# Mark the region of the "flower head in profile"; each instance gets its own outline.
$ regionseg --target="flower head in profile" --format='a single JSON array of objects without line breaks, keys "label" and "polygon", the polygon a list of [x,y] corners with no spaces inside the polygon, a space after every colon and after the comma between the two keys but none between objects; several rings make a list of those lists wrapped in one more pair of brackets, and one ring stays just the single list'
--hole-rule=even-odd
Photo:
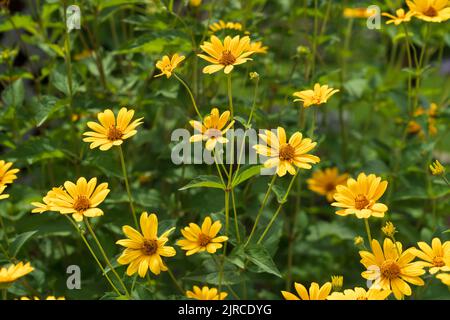
[{"label": "flower head in profile", "polygon": [[127,108],[121,108],[117,116],[117,121],[113,112],[109,109],[99,113],[98,116],[99,123],[93,121],[87,123],[88,127],[95,131],[89,131],[82,134],[88,136],[82,140],[91,143],[89,148],[93,149],[99,147],[103,151],[109,150],[113,146],[118,146],[122,144],[124,140],[131,137],[137,133],[136,127],[143,123],[141,118],[131,121],[134,115],[134,110],[127,110]]},{"label": "flower head in profile", "polygon": [[317,82],[314,86],[313,90],[307,90],[296,92],[294,92],[293,96],[299,98],[294,100],[294,102],[297,101],[303,102],[303,105],[305,108],[314,105],[318,105],[326,103],[330,97],[340,90],[331,88],[327,85],[321,85]]},{"label": "flower head in profile", "polygon": [[330,282],[326,282],[323,286],[319,287],[320,286],[316,282],[312,282],[309,291],[303,285],[299,283],[294,283],[295,288],[298,296],[292,293],[285,291],[280,291],[285,299],[286,300],[326,300],[330,293],[332,288],[332,284]]},{"label": "flower head in profile", "polygon": [[388,221],[387,221],[383,227],[381,229],[382,231],[385,235],[386,236],[392,239],[394,239],[395,233],[397,232],[396,228],[392,222]]},{"label": "flower head in profile", "polygon": [[192,291],[188,290],[185,295],[189,298],[199,300],[223,300],[227,297],[228,293],[224,292],[220,292],[220,295],[217,288],[208,288],[207,286],[203,286],[203,288],[197,287],[199,286],[194,286]]},{"label": "flower head in profile", "polygon": [[403,299],[404,295],[410,296],[412,292],[411,288],[408,283],[420,286],[424,285],[424,281],[419,277],[424,274],[423,265],[419,262],[411,262],[416,258],[411,248],[403,251],[401,242],[393,243],[391,239],[385,238],[383,245],[383,249],[377,239],[372,240],[372,252],[366,251],[360,251],[361,263],[368,269],[362,273],[363,278],[373,281],[371,288],[388,290],[392,291],[396,299]]},{"label": "flower head in profile", "polygon": [[450,273],[440,273],[436,275],[436,278],[440,279],[442,282],[444,284],[450,287]]},{"label": "flower head in profile", "polygon": [[185,58],[185,56],[181,56],[176,53],[170,58],[166,54],[161,60],[157,61],[156,66],[156,67],[162,72],[157,75],[155,75],[155,77],[159,77],[164,75],[168,78],[170,78],[174,70]]},{"label": "flower head in profile", "polygon": [[13,164],[12,162],[5,162],[4,160],[0,160],[0,186],[2,186],[13,183],[13,181],[17,178],[16,174],[21,170],[15,168],[11,169],[11,168]]},{"label": "flower head in profile", "polygon": [[404,22],[409,22],[414,15],[414,12],[408,11],[409,12],[405,12],[405,10],[401,8],[397,10],[396,11],[396,15],[394,15],[387,13],[382,13],[382,15],[387,17],[391,20],[386,21],[386,24],[389,24],[394,23],[396,26],[399,25]]},{"label": "flower head in profile", "polygon": [[22,262],[18,262],[20,263],[9,265],[11,266],[7,267],[0,268],[0,286],[6,286],[12,283],[18,279],[28,274],[34,270],[35,269],[31,266],[29,262],[25,264]]},{"label": "flower head in profile", "polygon": [[81,222],[84,217],[95,217],[102,216],[104,213],[98,206],[103,202],[110,191],[108,188],[108,183],[102,183],[97,186],[97,178],[93,178],[88,181],[83,177],[80,177],[76,183],[69,181],[64,182],[64,187],[54,188],[42,199],[44,203],[34,202],[31,204],[37,208],[32,210],[33,213],[42,213],[46,211],[55,211],[64,214],[72,214],[72,216],[77,222]]},{"label": "flower head in profile", "polygon": [[411,12],[419,19],[429,22],[443,22],[450,19],[450,4],[448,0],[413,0],[411,1],[407,0],[406,2]]},{"label": "flower head in profile", "polygon": [[385,204],[379,203],[377,202],[384,193],[387,187],[388,183],[387,181],[381,181],[381,178],[371,174],[367,176],[365,173],[359,173],[357,180],[350,178],[347,181],[346,185],[340,185],[336,187],[337,192],[334,196],[335,201],[331,205],[343,209],[336,211],[336,214],[344,216],[351,214],[355,214],[357,218],[383,217],[388,208]]},{"label": "flower head in profile", "polygon": [[313,173],[311,178],[307,180],[308,188],[312,191],[320,195],[326,196],[327,200],[332,203],[333,197],[336,192],[336,187],[339,185],[345,184],[349,176],[347,173],[339,174],[339,169],[335,167],[333,168],[327,168],[323,170],[318,170]]},{"label": "flower head in profile", "polygon": [[384,300],[391,294],[391,290],[377,289],[372,288],[366,291],[364,288],[358,287],[353,288],[355,289],[347,289],[342,292],[333,292],[326,300]]},{"label": "flower head in profile", "polygon": [[206,149],[210,151],[214,149],[217,143],[225,144],[229,140],[222,136],[234,125],[234,120],[228,123],[230,116],[230,112],[226,111],[220,114],[218,108],[213,108],[210,114],[203,119],[203,124],[198,121],[192,120],[188,123],[194,128],[197,133],[190,138],[190,142],[206,141]]},{"label": "flower head in profile", "polygon": [[438,175],[442,175],[445,173],[445,169],[443,165],[437,160],[435,160],[429,167],[430,170],[432,174],[433,175],[437,176]]},{"label": "flower head in profile", "polygon": [[424,242],[418,242],[417,244],[420,249],[414,248],[411,249],[414,255],[421,260],[421,264],[425,267],[429,268],[429,272],[432,274],[439,272],[450,272],[450,241],[447,241],[442,244],[441,240],[438,238],[433,238],[431,246]]},{"label": "flower head in profile", "polygon": [[161,271],[166,271],[168,270],[161,257],[170,257],[175,256],[176,252],[174,248],[166,245],[169,234],[176,228],[172,228],[164,232],[162,235],[158,236],[158,220],[155,214],[148,215],[147,212],[142,212],[140,219],[140,224],[141,232],[127,225],[122,228],[123,232],[127,237],[127,239],[118,240],[116,243],[126,248],[118,259],[118,263],[122,265],[129,265],[126,272],[129,277],[137,272],[141,278],[145,277],[149,269],[154,275],[159,275]]},{"label": "flower head in profile", "polygon": [[209,30],[214,33],[219,31],[222,30],[228,29],[232,30],[236,30],[241,31],[242,29],[242,24],[237,22],[224,22],[223,20],[219,20],[218,22],[213,23],[209,26]]},{"label": "flower head in profile", "polygon": [[343,16],[346,18],[368,18],[376,14],[376,10],[372,10],[367,8],[345,8],[343,12]]},{"label": "flower head in profile", "polygon": [[222,242],[228,241],[228,237],[224,236],[217,236],[217,235],[222,227],[221,221],[216,221],[213,223],[210,217],[206,217],[201,227],[195,223],[191,223],[181,231],[185,239],[179,240],[177,243],[182,249],[187,251],[186,254],[188,256],[194,254],[198,252],[202,252],[206,251],[213,254],[218,249],[222,248]]},{"label": "flower head in profile", "polygon": [[278,126],[276,134],[269,130],[265,130],[265,134],[259,134],[259,136],[268,146],[260,144],[253,146],[257,153],[270,158],[264,162],[264,167],[269,168],[276,167],[278,176],[284,176],[288,172],[292,175],[296,174],[296,167],[304,169],[311,169],[313,164],[320,162],[320,158],[316,156],[308,154],[308,152],[315,148],[317,143],[308,138],[304,138],[300,132],[295,132],[287,142],[286,134],[284,128]]},{"label": "flower head in profile", "polygon": [[263,45],[264,44],[260,41],[250,42],[250,48],[248,49],[256,54],[258,53],[265,54],[268,52],[268,47]]},{"label": "flower head in profile", "polygon": [[212,35],[209,42],[205,41],[200,47],[207,55],[203,54],[198,54],[199,57],[211,63],[211,64],[203,68],[203,73],[211,74],[224,69],[224,73],[228,74],[233,70],[234,66],[242,64],[250,60],[249,56],[255,52],[250,51],[250,38],[247,36],[241,37],[238,35],[232,38],[230,36],[226,36],[223,42],[216,36]]}]

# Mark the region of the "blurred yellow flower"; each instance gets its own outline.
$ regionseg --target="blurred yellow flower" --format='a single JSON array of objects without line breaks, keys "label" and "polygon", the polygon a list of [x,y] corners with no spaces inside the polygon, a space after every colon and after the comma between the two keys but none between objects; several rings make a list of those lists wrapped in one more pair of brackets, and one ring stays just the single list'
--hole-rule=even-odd
[{"label": "blurred yellow flower", "polygon": [[109,150],[113,146],[118,146],[122,144],[124,140],[129,138],[137,133],[136,127],[143,123],[141,118],[137,119],[132,122],[131,121],[134,115],[134,110],[127,110],[127,108],[121,108],[116,119],[114,114],[109,108],[103,112],[98,113],[98,119],[100,123],[89,121],[86,126],[95,131],[89,131],[82,134],[89,137],[87,137],[82,140],[86,142],[91,142],[90,147],[92,149],[98,147],[103,151]]},{"label": "blurred yellow flower", "polygon": [[384,300],[391,294],[391,290],[375,289],[372,288],[366,291],[364,288],[358,287],[353,288],[355,289],[347,289],[342,292],[333,292],[326,300]]},{"label": "blurred yellow flower", "polygon": [[110,191],[108,188],[108,183],[102,183],[97,186],[97,178],[90,179],[88,183],[84,177],[82,177],[77,180],[76,184],[67,180],[64,184],[64,188],[52,188],[43,199],[44,203],[34,202],[31,204],[37,208],[32,210],[33,213],[41,213],[47,211],[57,211],[63,214],[71,214],[75,221],[79,222],[83,221],[83,217],[96,217],[101,216],[105,213],[97,206],[103,202]]},{"label": "blurred yellow flower", "polygon": [[436,278],[440,279],[444,285],[450,286],[450,273],[441,273],[437,275],[436,274]]},{"label": "blurred yellow flower", "polygon": [[158,221],[157,216],[153,213],[149,215],[147,212],[142,212],[140,219],[140,224],[141,232],[127,225],[122,228],[123,232],[129,238],[116,241],[116,243],[126,248],[118,259],[118,263],[122,265],[129,265],[126,272],[129,277],[137,272],[142,279],[147,273],[149,268],[154,275],[159,275],[161,271],[166,271],[168,270],[161,257],[170,257],[175,256],[176,252],[174,248],[170,246],[164,246],[168,241],[168,235],[176,228],[172,228],[166,231],[160,236],[157,235],[158,231]]},{"label": "blurred yellow flower", "polygon": [[331,282],[333,291],[340,291],[342,289],[343,285],[343,276],[331,276]]},{"label": "blurred yellow flower", "polygon": [[35,269],[31,266],[29,262],[25,264],[22,262],[20,262],[16,264],[11,264],[7,269],[6,267],[0,268],[0,286],[4,285],[8,285],[20,278],[26,275],[34,270]]},{"label": "blurred yellow flower", "polygon": [[168,78],[170,78],[174,70],[185,58],[185,56],[181,56],[176,53],[170,58],[166,55],[161,59],[162,60],[157,61],[156,66],[159,70],[160,68],[161,73],[157,75],[155,75],[155,77],[159,77],[164,75]]},{"label": "blurred yellow flower", "polygon": [[376,14],[376,10],[370,10],[367,8],[345,8],[343,12],[343,16],[346,18],[368,18]]},{"label": "blurred yellow flower", "polygon": [[326,282],[323,286],[319,287],[319,286],[316,282],[312,282],[308,292],[306,288],[302,284],[298,283],[294,283],[298,296],[286,291],[280,291],[285,299],[286,300],[326,300],[330,293],[332,288],[332,284],[330,282]]},{"label": "blurred yellow flower", "polygon": [[445,169],[443,165],[437,160],[436,160],[429,166],[430,172],[431,170],[432,175],[441,175],[445,173]]},{"label": "blurred yellow flower", "polygon": [[354,245],[359,246],[364,244],[364,239],[360,236],[356,236],[354,239]]},{"label": "blurred yellow flower", "polygon": [[213,224],[210,217],[206,217],[201,227],[195,223],[191,223],[181,231],[185,239],[179,240],[177,243],[182,249],[187,251],[186,254],[188,256],[194,254],[198,252],[202,252],[206,251],[213,254],[218,249],[222,248],[222,242],[228,241],[228,237],[224,236],[216,236],[222,227],[221,221],[215,221]]},{"label": "blurred yellow flower", "polygon": [[340,185],[336,187],[337,191],[333,198],[337,201],[330,205],[343,209],[336,211],[336,214],[344,216],[351,214],[355,214],[357,218],[383,217],[388,208],[385,204],[377,203],[386,190],[388,183],[387,181],[381,181],[381,178],[371,174],[367,176],[365,173],[359,173],[357,180],[350,178],[347,181],[346,185]]},{"label": "blurred yellow flower", "polygon": [[234,119],[226,126],[227,123],[230,117],[230,111],[226,111],[220,114],[218,108],[213,108],[210,114],[203,119],[203,125],[200,121],[192,120],[188,123],[199,133],[193,135],[190,139],[190,142],[206,141],[206,149],[212,151],[215,147],[218,142],[224,144],[228,142],[228,139],[222,136],[234,125]]},{"label": "blurred yellow flower", "polygon": [[405,11],[405,10],[401,8],[396,10],[396,15],[394,15],[387,13],[382,13],[382,15],[387,17],[391,19],[385,22],[388,24],[394,23],[395,25],[399,25],[404,22],[409,22],[414,15],[414,13],[410,11],[409,10],[406,14]]},{"label": "blurred yellow flower", "polygon": [[223,42],[218,38],[216,36],[212,35],[209,42],[206,41],[199,47],[209,55],[198,54],[199,57],[213,64],[203,67],[203,73],[211,74],[223,69],[225,74],[229,74],[233,70],[234,66],[242,64],[250,60],[249,56],[255,52],[250,51],[250,38],[247,36],[241,37],[238,35],[232,38],[230,36],[226,36]]},{"label": "blurred yellow flower", "polygon": [[450,8],[448,0],[413,0],[411,1],[407,0],[406,2],[411,12],[419,19],[430,22],[442,22],[450,19]]},{"label": "blurred yellow flower", "polygon": [[392,238],[396,235],[395,234],[397,231],[393,223],[389,221],[387,221],[383,227],[381,229],[382,231],[387,237]]},{"label": "blurred yellow flower", "polygon": [[278,126],[276,135],[269,130],[265,130],[265,134],[259,134],[259,136],[268,146],[260,144],[253,146],[257,153],[271,158],[265,161],[264,166],[268,168],[276,167],[278,176],[284,176],[288,172],[292,175],[296,174],[296,167],[304,169],[311,169],[313,164],[320,162],[320,158],[314,155],[306,154],[316,147],[317,143],[308,138],[304,138],[300,132],[295,132],[290,138],[288,142],[284,128]]},{"label": "blurred yellow flower", "polygon": [[326,197],[329,202],[333,202],[333,197],[336,192],[336,186],[344,184],[350,176],[346,173],[340,175],[338,168],[334,167],[335,168],[327,168],[323,170],[318,170],[313,173],[311,178],[307,180],[308,188],[312,191],[320,195],[326,196]]},{"label": "blurred yellow flower", "polygon": [[219,22],[212,23],[209,27],[210,31],[214,33],[215,32],[226,29],[237,30],[239,31],[242,30],[242,26],[240,23],[236,22],[225,22],[222,20],[217,21]]},{"label": "blurred yellow flower", "polygon": [[419,262],[411,262],[416,258],[411,248],[402,252],[402,244],[399,242],[393,243],[391,239],[385,238],[382,249],[377,239],[372,240],[372,252],[366,251],[360,251],[361,263],[368,269],[362,273],[362,277],[369,280],[373,281],[371,288],[376,289],[392,290],[396,299],[403,299],[404,295],[410,296],[412,291],[408,283],[420,286],[424,286],[424,281],[419,277],[424,274],[423,265]]},{"label": "blurred yellow flower", "polygon": [[186,296],[189,298],[199,300],[223,300],[229,295],[225,292],[220,292],[220,294],[219,294],[217,289],[215,288],[209,288],[206,286],[200,289],[198,286],[194,286],[192,291],[186,291]]},{"label": "blurred yellow flower", "polygon": [[302,101],[305,108],[314,105],[319,105],[327,102],[330,97],[340,91],[337,89],[329,88],[328,85],[322,85],[322,86],[318,83],[316,83],[313,90],[303,90],[305,91],[294,92],[293,96],[299,98],[293,101]]},{"label": "blurred yellow flower", "polygon": [[450,241],[447,241],[442,244],[440,238],[433,238],[431,248],[426,242],[419,242],[417,243],[420,249],[414,248],[411,249],[413,254],[418,258],[422,260],[421,264],[425,267],[430,267],[429,272],[432,274],[438,273],[436,272],[441,271],[447,272],[450,271]]},{"label": "blurred yellow flower", "polygon": [[18,169],[10,169],[13,164],[12,162],[5,162],[4,160],[0,160],[0,187],[9,184],[13,183],[14,180],[17,179],[16,172],[17,174],[20,170]]},{"label": "blurred yellow flower", "polygon": [[[66,300],[65,297],[57,297],[53,296],[49,296],[44,299],[45,300]],[[34,297],[30,298],[26,297],[21,297],[20,300],[42,300],[38,297]]]},{"label": "blurred yellow flower", "polygon": [[249,50],[255,53],[259,53],[266,54],[268,50],[268,47],[263,45],[261,41],[250,42],[250,46]]},{"label": "blurred yellow flower", "polygon": [[202,0],[189,0],[189,5],[193,7],[197,7],[201,5],[202,4]]},{"label": "blurred yellow flower", "polygon": [[6,186],[0,186],[0,200],[5,199],[9,197],[9,194],[3,194],[3,193],[6,188]]}]

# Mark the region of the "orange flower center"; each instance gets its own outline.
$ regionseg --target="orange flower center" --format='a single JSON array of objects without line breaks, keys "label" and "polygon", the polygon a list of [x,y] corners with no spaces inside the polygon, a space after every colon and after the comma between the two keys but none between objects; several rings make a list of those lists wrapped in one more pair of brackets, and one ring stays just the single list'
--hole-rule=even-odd
[{"label": "orange flower center", "polygon": [[437,257],[434,257],[432,262],[435,267],[441,267],[445,266],[445,263],[442,257],[435,256]]},{"label": "orange flower center", "polygon": [[221,64],[226,66],[231,65],[235,63],[236,59],[233,54],[232,54],[230,50],[226,50],[222,52],[222,55],[219,61]]},{"label": "orange flower center", "polygon": [[212,238],[208,236],[202,233],[201,233],[198,238],[198,239],[200,246],[204,247],[205,246],[210,243],[211,239]]},{"label": "orange flower center", "polygon": [[390,259],[383,262],[380,269],[381,273],[382,276],[388,279],[393,279],[397,278],[400,274],[401,271],[399,266],[394,260]]},{"label": "orange flower center", "polygon": [[279,156],[280,160],[292,160],[295,156],[295,149],[289,144],[285,144],[280,147]]},{"label": "orange flower center", "polygon": [[81,196],[78,196],[73,206],[75,210],[79,212],[83,212],[90,208],[90,203],[89,198],[83,195],[79,195]]},{"label": "orange flower center", "polygon": [[123,132],[115,126],[111,126],[108,131],[108,132],[107,136],[108,140],[113,141],[119,140],[122,138],[123,134]]},{"label": "orange flower center", "polygon": [[365,208],[369,203],[369,202],[365,196],[359,193],[355,199],[355,208],[359,210],[361,210]]},{"label": "orange flower center", "polygon": [[158,248],[158,244],[156,240],[149,240],[145,239],[143,244],[142,251],[144,255],[152,255],[156,253]]},{"label": "orange flower center", "polygon": [[438,14],[437,10],[432,6],[430,6],[424,13],[424,15],[431,17],[436,17]]}]

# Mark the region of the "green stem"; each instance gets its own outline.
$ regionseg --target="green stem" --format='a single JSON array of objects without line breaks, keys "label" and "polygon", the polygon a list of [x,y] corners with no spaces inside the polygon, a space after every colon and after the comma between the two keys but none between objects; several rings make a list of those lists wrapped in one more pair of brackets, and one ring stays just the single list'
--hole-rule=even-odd
[{"label": "green stem", "polygon": [[403,24],[405,35],[406,47],[408,62],[409,71],[408,74],[408,106],[410,117],[414,116],[413,115],[414,105],[413,107],[411,103],[412,93],[412,77],[411,73],[412,65],[412,57],[411,52],[410,39],[408,31],[406,24]]},{"label": "green stem", "polygon": [[[424,60],[426,53],[428,45],[428,41],[430,36],[431,30],[430,23],[426,24],[426,30],[424,42],[424,46],[423,46],[419,60],[419,64],[417,66],[417,75],[415,92],[414,103],[414,112],[418,106],[419,100],[419,92],[421,84],[421,76],[423,65]],[[420,69],[420,73],[419,75],[419,71]]]},{"label": "green stem", "polygon": [[443,180],[445,181],[448,186],[450,186],[450,184],[448,180],[444,174],[442,175],[441,175]]},{"label": "green stem", "polygon": [[[227,245],[228,241],[227,240],[224,244],[222,257],[219,272],[219,284],[218,291],[221,292],[223,277],[224,268],[225,260]],[[225,189],[225,231],[226,229],[225,235],[228,236],[229,224],[229,191]]]},{"label": "green stem", "polygon": [[178,81],[185,87],[190,97],[194,108],[199,118],[203,121],[202,115],[200,113],[196,103],[195,99],[191,90],[184,80],[183,80],[175,73],[173,73],[173,74]]},{"label": "green stem", "polygon": [[[236,300],[240,300],[240,298],[228,283],[226,283],[226,286],[230,292]],[[220,265],[215,256],[212,254],[211,256],[213,260],[219,268]],[[218,293],[220,296],[220,291]]]},{"label": "green stem", "polygon": [[233,104],[232,91],[232,87],[231,74],[230,72],[227,76],[227,88],[229,103],[230,110],[231,116],[231,121],[234,117],[234,109]]},{"label": "green stem", "polygon": [[121,165],[124,178],[125,182],[126,189],[128,196],[130,207],[132,214],[134,222],[136,228],[139,228],[139,226],[134,206],[133,199],[131,193],[126,166],[123,151],[122,146],[119,146],[119,150]]},{"label": "green stem", "polygon": [[5,241],[8,246],[9,246],[9,239],[7,233],[6,227],[4,223],[3,217],[0,214],[0,226],[2,231],[3,229],[3,236]]},{"label": "green stem", "polygon": [[313,77],[315,74],[316,65],[317,45],[319,21],[318,20],[318,0],[314,0],[314,33],[313,40],[311,68],[311,73]]},{"label": "green stem", "polygon": [[167,270],[167,271],[171,279],[176,287],[184,297],[185,293],[185,292],[179,283],[169,267],[166,264]]},{"label": "green stem", "polygon": [[368,220],[368,218],[365,218],[364,220],[366,231],[370,245],[371,248],[372,245],[372,238],[371,234],[370,227]]},{"label": "green stem", "polygon": [[236,207],[235,199],[234,190],[231,190],[231,196],[233,209],[234,215],[234,220],[237,243],[240,244],[241,240],[240,236],[240,232],[239,228],[237,212]]}]

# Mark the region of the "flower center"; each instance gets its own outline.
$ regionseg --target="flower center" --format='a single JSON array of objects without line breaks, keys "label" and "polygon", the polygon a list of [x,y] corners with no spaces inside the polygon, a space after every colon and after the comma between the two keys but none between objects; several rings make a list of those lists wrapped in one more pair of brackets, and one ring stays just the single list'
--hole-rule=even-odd
[{"label": "flower center", "polygon": [[158,248],[158,245],[156,240],[149,240],[145,239],[143,245],[142,249],[141,249],[144,255],[152,255],[156,253]]},{"label": "flower center", "polygon": [[115,126],[111,126],[108,131],[108,132],[107,136],[108,140],[113,141],[119,140],[122,138],[123,134],[123,132]]},{"label": "flower center", "polygon": [[79,212],[83,212],[90,208],[90,203],[89,198],[83,195],[79,195],[81,196],[78,196],[73,206],[75,210]]},{"label": "flower center", "polygon": [[208,129],[205,133],[205,135],[206,135],[210,138],[218,138],[222,136],[222,132],[220,130],[213,128]]},{"label": "flower center", "polygon": [[397,278],[400,274],[400,268],[398,264],[393,260],[389,259],[389,260],[384,261],[380,268],[381,274],[384,277],[388,279],[393,279]]},{"label": "flower center", "polygon": [[285,144],[280,147],[279,156],[280,160],[292,160],[295,156],[295,149],[289,144]]},{"label": "flower center", "polygon": [[198,238],[198,239],[200,246],[204,247],[205,246],[210,243],[211,239],[212,238],[208,236],[202,233],[201,233]]},{"label": "flower center", "polygon": [[222,54],[221,58],[219,61],[221,64],[226,66],[234,64],[234,63],[236,60],[236,59],[233,54],[232,54],[230,50],[226,50],[222,52]]},{"label": "flower center", "polygon": [[369,203],[369,202],[365,196],[359,193],[355,199],[355,208],[359,210],[361,210],[365,208]]},{"label": "flower center", "polygon": [[435,267],[441,267],[445,266],[445,263],[442,257],[437,257],[439,256],[435,257],[434,257],[432,262]]},{"label": "flower center", "polygon": [[430,6],[424,13],[424,15],[431,17],[434,17],[438,15],[438,13],[436,9],[432,6]]},{"label": "flower center", "polygon": [[329,192],[334,191],[336,187],[334,183],[330,182],[325,185],[325,190]]}]

